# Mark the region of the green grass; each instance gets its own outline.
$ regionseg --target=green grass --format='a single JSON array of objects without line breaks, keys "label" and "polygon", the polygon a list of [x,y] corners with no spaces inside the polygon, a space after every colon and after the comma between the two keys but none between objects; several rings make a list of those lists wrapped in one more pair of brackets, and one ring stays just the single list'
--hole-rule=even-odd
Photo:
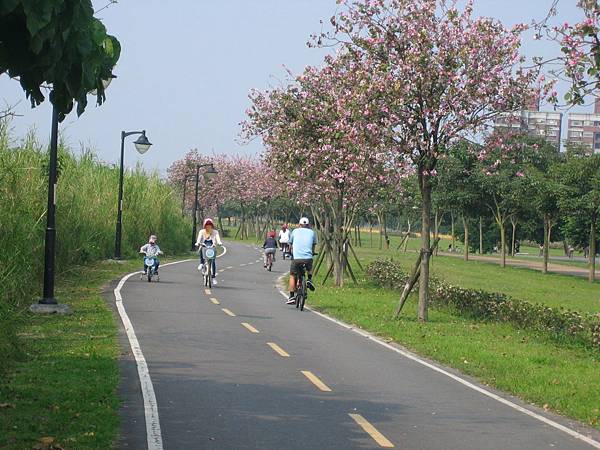
[{"label": "green grass", "polygon": [[[599,283],[589,283],[585,278],[567,275],[551,274],[543,274],[538,271],[524,268],[510,267],[501,268],[497,265],[479,261],[465,261],[460,258],[439,255],[432,258],[432,273],[448,282],[464,288],[478,289],[494,292],[500,292],[522,300],[590,313],[600,312],[600,297],[598,293]],[[401,263],[408,273],[416,260],[416,254],[411,252],[383,251],[363,247],[356,250],[363,263],[382,257],[392,258]]]},{"label": "green grass", "polygon": [[68,316],[45,316],[28,314],[18,332],[22,353],[11,369],[0,380],[0,445],[0,449],[31,449],[41,437],[53,437],[62,449],[96,449],[103,450],[111,448],[118,434],[119,426],[118,412],[120,404],[117,394],[119,375],[118,359],[120,354],[115,317],[101,294],[101,287],[124,273],[139,270],[141,264],[139,259],[120,263],[99,262],[87,267],[77,267],[59,281],[57,295],[59,302],[69,304],[73,309],[73,314]]},{"label": "green grass", "polygon": [[309,299],[310,304],[318,309],[342,320],[395,341],[420,354],[458,369],[479,379],[484,383],[514,394],[528,401],[562,414],[582,421],[600,429],[600,385],[597,380],[600,369],[600,354],[574,346],[562,346],[535,334],[516,329],[506,324],[476,322],[441,310],[430,309],[430,320],[426,325],[416,321],[416,302],[413,297],[407,304],[400,321],[391,318],[399,293],[362,283],[360,287],[350,286],[339,289],[321,285]]}]

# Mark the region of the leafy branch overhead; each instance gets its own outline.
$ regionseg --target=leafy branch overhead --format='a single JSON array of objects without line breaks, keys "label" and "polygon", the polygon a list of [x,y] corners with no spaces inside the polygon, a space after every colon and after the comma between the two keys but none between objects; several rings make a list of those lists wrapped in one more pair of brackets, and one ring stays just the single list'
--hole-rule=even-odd
[{"label": "leafy branch overhead", "polygon": [[33,107],[37,106],[45,100],[43,86],[52,85],[50,100],[59,110],[59,119],[63,120],[77,102],[77,114],[81,116],[87,105],[87,96],[92,90],[97,92],[97,104],[101,105],[105,99],[104,87],[102,81],[112,77],[112,70],[119,58],[121,49],[119,41],[115,37],[108,34],[103,23],[93,16],[94,12],[91,0],[46,0],[42,2],[33,0],[3,0],[0,4],[0,73],[18,79]]}]

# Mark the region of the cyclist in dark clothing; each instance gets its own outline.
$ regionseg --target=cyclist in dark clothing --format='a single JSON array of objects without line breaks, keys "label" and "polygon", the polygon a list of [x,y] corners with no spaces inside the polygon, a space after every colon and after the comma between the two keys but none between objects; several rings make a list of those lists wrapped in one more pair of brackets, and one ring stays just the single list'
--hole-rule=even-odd
[{"label": "cyclist in dark clothing", "polygon": [[263,244],[264,253],[263,258],[264,267],[267,268],[267,256],[269,253],[272,254],[273,261],[275,261],[275,257],[276,251],[278,247],[278,244],[275,238],[276,234],[274,230],[269,232]]}]

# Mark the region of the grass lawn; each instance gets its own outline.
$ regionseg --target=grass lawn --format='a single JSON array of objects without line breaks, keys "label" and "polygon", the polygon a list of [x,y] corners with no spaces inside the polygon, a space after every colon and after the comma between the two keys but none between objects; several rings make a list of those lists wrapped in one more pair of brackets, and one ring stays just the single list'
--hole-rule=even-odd
[{"label": "grass lawn", "polygon": [[56,316],[26,315],[19,331],[23,353],[21,360],[12,362],[10,370],[0,380],[0,449],[30,449],[43,437],[51,437],[62,449],[110,449],[117,435],[119,427],[117,387],[119,380],[117,326],[113,315],[101,294],[101,286],[125,273],[140,269],[140,260],[117,263],[101,262],[72,271],[58,281],[56,295],[60,302],[69,304],[74,310],[71,316]]},{"label": "grass lawn", "polygon": [[445,311],[430,309],[430,323],[422,324],[416,320],[416,301],[413,297],[407,304],[399,321],[390,318],[398,299],[398,292],[378,288],[363,282],[360,287],[347,287],[339,289],[321,285],[309,299],[310,305],[337,318],[395,341],[418,353],[458,369],[479,379],[484,383],[514,394],[530,402],[582,421],[600,429],[600,385],[597,380],[600,369],[600,355],[596,352],[573,346],[561,346],[543,337],[516,329],[506,324],[476,322]]},{"label": "grass lawn", "polygon": [[[515,298],[541,304],[575,310],[582,312],[595,313],[600,312],[600,282],[590,284],[585,278],[551,273],[545,275],[538,271],[524,268],[510,267],[502,268],[496,265],[479,261],[465,261],[460,258],[439,255],[432,258],[432,274],[460,287],[485,290],[492,292],[502,292]],[[417,256],[413,251],[405,253],[393,250],[385,251],[363,247],[356,250],[363,264],[379,257],[392,258],[402,264],[406,271],[410,272]]]}]

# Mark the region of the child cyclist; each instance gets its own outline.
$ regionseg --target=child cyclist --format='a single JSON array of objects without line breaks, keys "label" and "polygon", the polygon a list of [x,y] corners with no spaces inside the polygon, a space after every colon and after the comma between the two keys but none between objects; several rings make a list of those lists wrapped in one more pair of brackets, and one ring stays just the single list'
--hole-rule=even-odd
[{"label": "child cyclist", "polygon": [[[148,243],[144,245],[140,248],[140,253],[142,253],[147,257],[155,257],[155,271],[158,275],[158,269],[160,263],[158,259],[158,255],[163,254],[156,242],[157,240],[156,234],[149,237]],[[144,274],[146,274],[146,268],[144,263]]]},{"label": "child cyclist", "polygon": [[264,267],[265,269],[267,266],[267,255],[270,254],[272,255],[273,261],[275,261],[275,256],[278,245],[276,239],[275,240],[276,232],[273,230],[268,232],[267,236],[263,244],[264,253],[263,257]]},{"label": "child cyclist", "polygon": [[[200,265],[198,266],[198,270],[203,270],[205,260],[204,257],[204,253],[201,246],[204,245],[208,246],[215,245],[223,246],[218,230],[214,229],[214,227],[212,219],[208,218],[203,221],[203,227],[198,234],[196,245],[199,249],[200,257]],[[217,273],[216,268],[216,259],[212,259],[212,284],[217,285],[216,277]]]}]

